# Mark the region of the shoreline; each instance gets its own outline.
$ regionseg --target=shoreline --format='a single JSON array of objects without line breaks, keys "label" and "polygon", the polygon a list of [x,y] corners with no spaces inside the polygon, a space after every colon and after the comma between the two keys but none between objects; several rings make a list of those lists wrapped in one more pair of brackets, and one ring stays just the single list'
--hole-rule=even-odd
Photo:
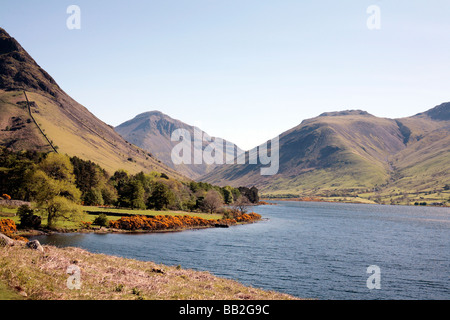
[{"label": "shoreline", "polygon": [[62,228],[60,229],[49,230],[45,229],[32,229],[18,230],[17,235],[22,237],[29,238],[36,236],[47,236],[57,234],[70,234],[68,233],[77,234],[75,233],[84,234],[92,233],[101,234],[138,234],[161,233],[168,233],[190,231],[217,228],[221,229],[222,228],[238,227],[238,226],[255,223],[269,220],[266,218],[262,218],[254,221],[242,222],[238,222],[237,224],[229,225],[222,225],[200,226],[177,228],[158,230],[143,230],[145,229],[130,230],[102,227],[95,228],[65,229]]},{"label": "shoreline", "polygon": [[346,200],[339,201],[341,200],[327,200],[319,199],[307,200],[300,197],[294,197],[292,198],[261,198],[265,201],[282,201],[305,202],[314,202],[318,203],[323,202],[329,203],[354,204],[378,205],[393,206],[399,206],[418,207],[422,207],[445,208],[450,208],[450,205],[445,204],[439,205],[427,204],[427,205],[405,204],[399,203],[395,204],[387,203],[366,202]]},{"label": "shoreline", "polygon": [[[284,293],[245,285],[235,280],[213,275],[207,271],[198,271],[191,269],[184,269],[179,266],[171,266],[155,263],[151,261],[144,261],[91,252],[87,250],[75,247],[68,247],[60,248],[50,245],[43,245],[41,251],[30,248],[23,242],[15,240],[14,245],[5,245],[0,252],[0,263],[4,266],[0,270],[0,293],[11,292],[25,300],[299,300],[300,298]],[[80,287],[75,290],[69,287],[68,279],[74,276],[68,274],[69,267],[77,268],[79,272]]]}]

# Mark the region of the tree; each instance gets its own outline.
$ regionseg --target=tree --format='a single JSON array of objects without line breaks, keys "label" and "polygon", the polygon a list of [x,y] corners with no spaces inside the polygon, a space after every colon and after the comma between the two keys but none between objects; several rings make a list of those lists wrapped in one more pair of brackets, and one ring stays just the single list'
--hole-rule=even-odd
[{"label": "tree", "polygon": [[119,206],[120,204],[120,199],[122,196],[124,192],[125,187],[128,182],[130,178],[127,172],[123,170],[119,170],[114,173],[114,175],[110,178],[110,182],[113,187],[117,190],[118,198]]},{"label": "tree", "polygon": [[233,203],[234,199],[233,195],[232,188],[228,186],[221,188],[222,194],[224,199],[224,203],[226,204],[230,204]]},{"label": "tree", "polygon": [[93,205],[114,204],[118,198],[117,192],[113,186],[108,174],[103,168],[91,161],[83,160],[77,157],[72,157],[70,160],[74,168],[74,173],[77,187],[82,193],[82,200],[85,205]]},{"label": "tree", "polygon": [[233,207],[234,211],[240,212],[240,214],[242,214],[246,213],[248,205],[249,206],[251,206],[251,203],[246,196],[241,195],[233,204]]},{"label": "tree", "polygon": [[27,205],[23,205],[18,208],[17,213],[19,215],[20,219],[20,227],[23,228],[29,228],[36,229],[40,228],[41,224],[41,217],[38,216],[34,214],[34,210],[32,209]]},{"label": "tree", "polygon": [[62,219],[70,221],[79,221],[82,213],[80,207],[74,202],[65,197],[60,196],[56,196],[51,199],[47,202],[46,207],[48,222],[48,228],[54,228],[57,221]]},{"label": "tree", "polygon": [[104,203],[102,192],[101,188],[95,187],[88,190],[87,191],[83,196],[83,201],[84,205],[95,205],[93,206],[103,205]]},{"label": "tree", "polygon": [[221,207],[222,207],[223,203],[223,199],[219,192],[213,189],[210,189],[206,194],[203,200],[202,207],[204,210],[212,214],[215,211]]},{"label": "tree", "polygon": [[146,207],[144,196],[145,196],[145,191],[143,186],[141,182],[137,180],[133,180],[129,183],[128,187],[129,189],[130,203],[130,207],[134,209],[145,209]]},{"label": "tree", "polygon": [[75,185],[75,178],[73,172],[73,167],[68,157],[62,155],[51,153],[38,165],[38,169],[33,173],[29,181],[31,193],[33,198],[37,203],[38,210],[43,212],[47,216],[48,222],[48,227],[53,228],[56,222],[61,219],[72,220],[78,220],[81,214],[78,204],[80,202],[81,192]]},{"label": "tree", "polygon": [[153,188],[153,190],[147,202],[149,208],[153,208],[157,210],[161,210],[165,209],[174,202],[175,198],[174,194],[173,193],[167,185],[161,182],[155,182]]},{"label": "tree", "polygon": [[116,203],[118,199],[118,194],[116,189],[115,189],[109,182],[105,184],[103,188],[101,188],[102,198],[105,205],[112,205]]},{"label": "tree", "polygon": [[12,151],[0,146],[0,194],[9,194],[15,199],[29,201],[29,197],[28,182],[31,174],[35,169],[35,162],[38,162],[39,157],[36,152],[12,152]]},{"label": "tree", "polygon": [[238,188],[241,194],[247,197],[250,202],[253,203],[258,203],[259,201],[258,189],[254,186],[250,188],[244,187],[240,187]]},{"label": "tree", "polygon": [[49,178],[60,181],[66,181],[71,183],[75,183],[75,178],[73,165],[72,165],[68,156],[61,155],[54,153],[49,153],[45,159],[39,164],[39,167]]}]

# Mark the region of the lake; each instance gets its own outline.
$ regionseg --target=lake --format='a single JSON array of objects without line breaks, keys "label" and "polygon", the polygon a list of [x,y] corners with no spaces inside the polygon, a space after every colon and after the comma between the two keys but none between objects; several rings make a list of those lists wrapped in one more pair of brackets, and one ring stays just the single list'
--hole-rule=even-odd
[{"label": "lake", "polygon": [[[218,276],[234,279],[246,285],[288,293],[298,297],[325,299],[450,299],[450,208],[303,202],[281,201],[275,205],[254,207],[254,211],[262,215],[266,220],[253,224],[230,227],[167,233],[133,234],[61,234],[33,237],[44,244],[80,247],[96,253],[102,253],[170,265],[180,265],[184,268],[206,271]],[[374,264],[380,272],[374,275],[366,269]],[[369,289],[367,283],[370,276],[370,283],[380,284],[380,288]],[[379,276],[376,280],[372,281],[373,276]]]}]

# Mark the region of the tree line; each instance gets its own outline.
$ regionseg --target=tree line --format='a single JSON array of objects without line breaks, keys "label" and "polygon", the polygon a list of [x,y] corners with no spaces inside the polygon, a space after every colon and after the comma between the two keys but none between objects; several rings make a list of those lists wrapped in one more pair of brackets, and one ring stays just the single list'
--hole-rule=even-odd
[{"label": "tree line", "polygon": [[155,172],[131,174],[123,170],[118,170],[111,175],[99,165],[91,161],[65,155],[53,153],[41,153],[33,151],[14,152],[4,147],[0,147],[0,194],[6,194],[14,199],[35,202],[38,209],[45,213],[49,219],[49,225],[60,218],[71,219],[72,216],[80,213],[79,205],[111,206],[134,209],[177,210],[190,211],[214,212],[224,205],[229,205],[247,203],[257,203],[259,200],[257,188],[240,187],[236,188],[228,186],[223,187],[215,186],[205,182],[187,181],[179,181],[163,173]]}]

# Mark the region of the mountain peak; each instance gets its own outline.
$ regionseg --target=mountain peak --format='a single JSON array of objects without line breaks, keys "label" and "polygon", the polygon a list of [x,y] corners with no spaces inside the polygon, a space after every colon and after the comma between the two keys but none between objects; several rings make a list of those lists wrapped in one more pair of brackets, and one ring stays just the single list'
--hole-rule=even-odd
[{"label": "mountain peak", "polygon": [[[53,145],[57,145],[61,153],[77,157],[97,163],[111,174],[120,168],[132,173],[157,171],[182,180],[188,179],[174,170],[164,165],[149,153],[127,142],[109,126],[94,115],[64,92],[47,72],[41,68],[16,40],[11,37],[5,30],[0,28],[0,90],[0,145],[15,151],[26,150],[33,150],[48,152]],[[26,90],[26,96],[21,92]]]},{"label": "mountain peak", "polygon": [[344,110],[344,111],[326,112],[323,113],[319,115],[319,117],[332,116],[339,116],[358,115],[367,115],[371,116],[372,115],[367,112],[362,110]]},{"label": "mountain peak", "polygon": [[156,116],[157,117],[169,117],[169,116],[162,112],[158,110],[154,110],[145,112],[142,113],[137,115],[135,118],[140,118]]},{"label": "mountain peak", "polygon": [[15,39],[8,34],[4,29],[0,28],[0,89],[11,90],[25,90],[43,93],[44,92],[52,96],[56,96],[58,91],[61,91],[54,79],[35,62],[32,58]]},{"label": "mountain peak", "polygon": [[23,49],[18,42],[7,33],[4,29],[0,28],[0,55],[17,51],[19,51],[23,50]]},{"label": "mountain peak", "polygon": [[445,121],[450,120],[450,102],[446,102],[439,105],[425,112],[417,114],[416,116],[426,115],[427,116],[434,120],[443,121]]}]

